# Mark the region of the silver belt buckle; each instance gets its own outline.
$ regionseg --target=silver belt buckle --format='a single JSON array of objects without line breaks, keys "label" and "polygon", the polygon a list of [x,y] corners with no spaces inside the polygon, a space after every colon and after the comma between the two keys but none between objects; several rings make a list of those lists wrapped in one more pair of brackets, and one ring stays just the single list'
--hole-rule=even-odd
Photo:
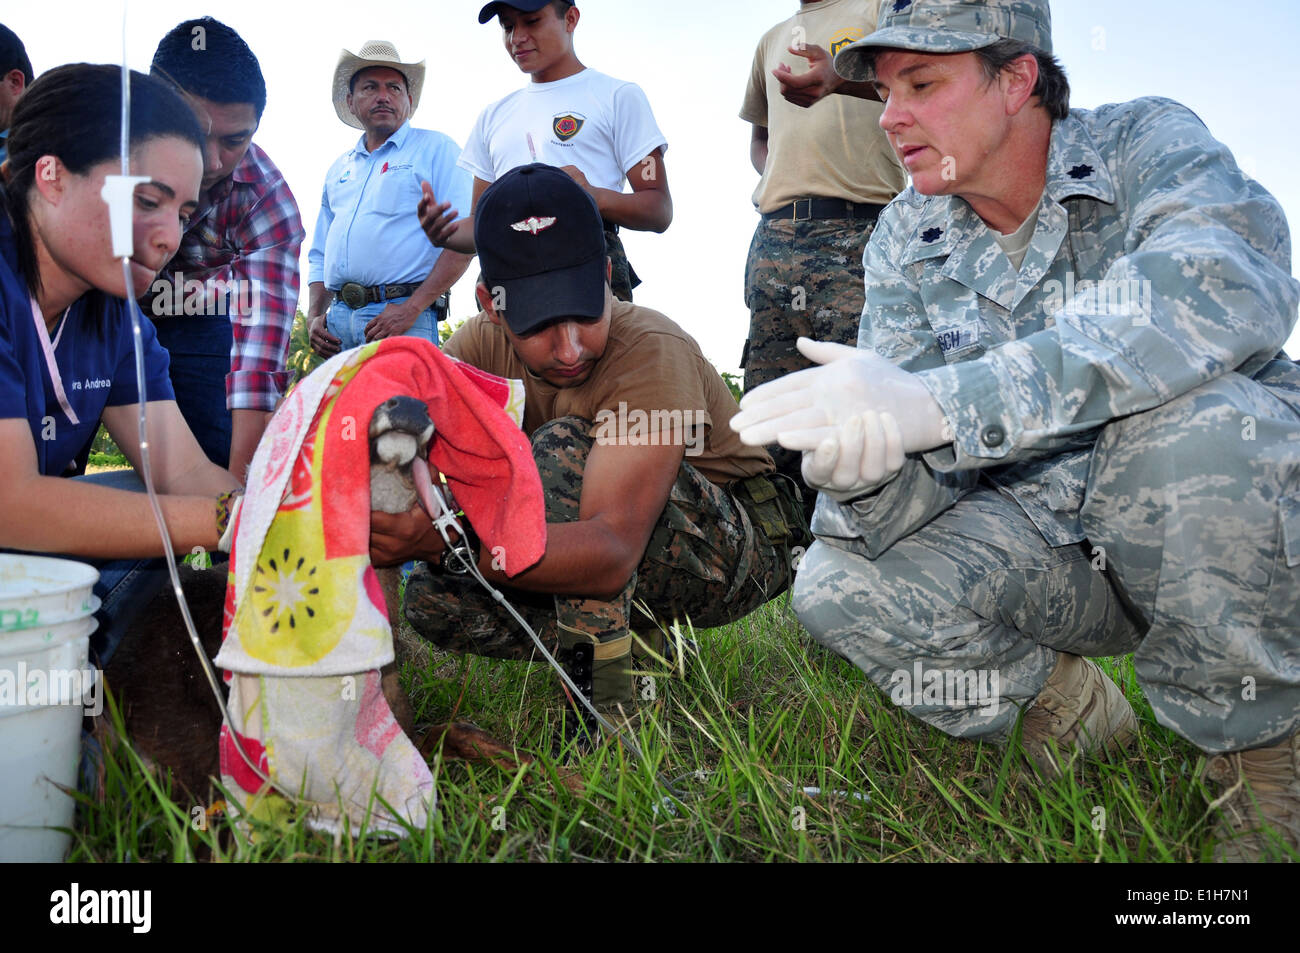
[{"label": "silver belt buckle", "polygon": [[[796,222],[801,221],[808,221],[812,220],[812,199],[805,199],[803,200],[796,200],[792,203],[793,207],[793,211],[792,220]],[[806,204],[806,215],[801,218],[798,214],[798,208],[801,203]]]}]

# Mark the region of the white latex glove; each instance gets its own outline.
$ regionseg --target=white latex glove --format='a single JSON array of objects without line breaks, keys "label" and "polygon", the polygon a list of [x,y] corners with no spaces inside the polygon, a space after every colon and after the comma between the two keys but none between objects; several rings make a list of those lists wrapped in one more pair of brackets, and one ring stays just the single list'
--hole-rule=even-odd
[{"label": "white latex glove", "polygon": [[893,415],[869,410],[851,418],[819,443],[816,449],[804,452],[801,469],[805,483],[839,502],[856,498],[877,489],[896,476],[906,459],[900,429]]},{"label": "white latex glove", "polygon": [[816,450],[832,433],[828,428],[838,428],[869,410],[892,416],[898,425],[905,453],[926,451],[953,441],[951,429],[941,408],[920,379],[871,351],[829,342],[800,338],[796,345],[802,354],[821,366],[795,372],[754,389],[740,400],[741,412],[730,421],[742,442],[756,447],[775,443],[792,450]]}]

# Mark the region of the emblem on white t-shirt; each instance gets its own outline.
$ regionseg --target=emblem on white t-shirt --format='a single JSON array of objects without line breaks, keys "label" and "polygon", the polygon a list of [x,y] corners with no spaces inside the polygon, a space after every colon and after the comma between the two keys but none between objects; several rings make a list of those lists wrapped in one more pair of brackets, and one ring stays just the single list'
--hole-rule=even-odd
[{"label": "emblem on white t-shirt", "polygon": [[832,58],[842,48],[862,38],[864,34],[862,29],[857,27],[848,27],[835,31],[831,36],[829,43],[829,53]]},{"label": "emblem on white t-shirt", "polygon": [[553,131],[562,143],[572,138],[580,131],[586,120],[584,116],[571,112],[557,115],[553,119]]},{"label": "emblem on white t-shirt", "polygon": [[526,231],[530,232],[534,235],[551,227],[556,222],[556,218],[551,216],[543,217],[532,216],[522,221],[511,224],[511,228],[517,231]]}]

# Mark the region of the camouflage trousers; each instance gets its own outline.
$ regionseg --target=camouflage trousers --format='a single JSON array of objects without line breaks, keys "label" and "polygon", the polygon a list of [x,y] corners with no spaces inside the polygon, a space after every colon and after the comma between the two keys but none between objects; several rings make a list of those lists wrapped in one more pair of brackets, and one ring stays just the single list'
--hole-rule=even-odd
[{"label": "camouflage trousers", "polygon": [[[812,364],[796,350],[796,339],[801,336],[856,345],[864,300],[863,252],[874,227],[874,220],[816,220],[808,221],[762,220],[757,227],[748,254],[745,278],[745,299],[752,318],[741,358],[745,391]],[[804,487],[800,470],[801,454],[773,445],[767,447],[779,470]],[[805,493],[810,504],[816,493]]]},{"label": "camouflage trousers", "polygon": [[[789,588],[789,551],[767,542],[730,491],[711,482],[688,463],[683,463],[641,562],[621,593],[610,600],[530,593],[504,586],[502,591],[550,649],[559,643],[559,628],[587,634],[602,642],[625,637],[629,631],[644,633],[651,646],[655,624],[633,604],[643,603],[658,623],[689,622],[697,628],[716,627],[738,619]],[[405,615],[418,634],[445,650],[508,659],[532,659],[535,649],[527,634],[471,577],[447,573],[420,563],[407,585]],[[592,422],[566,416],[543,425],[533,434],[532,445],[544,492],[548,523],[577,521],[586,461],[594,442]]]},{"label": "camouflage trousers", "polygon": [[[999,741],[1008,737],[1020,709],[1036,696],[1054,667],[1057,651],[1101,657],[1133,652],[1135,672],[1158,720],[1209,753],[1233,751],[1274,743],[1300,730],[1300,396],[1230,373],[1152,410],[1123,418],[1102,428],[1093,455],[1081,517],[1085,542],[1050,548],[1014,500],[983,484],[946,511],[872,560],[819,540],[802,560],[792,596],[797,614],[816,639],[853,662],[909,712],[953,735]],[[925,697],[916,681],[937,679],[959,688],[971,673],[997,673],[998,704],[972,703],[969,691]]]},{"label": "camouflage trousers", "polygon": [[611,291],[615,298],[622,301],[632,302],[632,290],[642,282],[632,268],[627,258],[625,249],[620,237],[614,227],[607,225],[604,234],[608,256],[611,262],[611,275],[610,279]]}]

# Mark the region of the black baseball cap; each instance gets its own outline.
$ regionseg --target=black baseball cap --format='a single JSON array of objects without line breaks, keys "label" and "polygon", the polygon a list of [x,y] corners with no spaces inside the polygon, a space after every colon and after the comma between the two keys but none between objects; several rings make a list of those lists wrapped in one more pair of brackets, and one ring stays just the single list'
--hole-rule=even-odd
[{"label": "black baseball cap", "polygon": [[[480,11],[478,18],[480,24],[486,23],[493,17],[499,14],[501,8],[513,8],[523,12],[535,12],[550,4],[552,0],[510,0],[510,2],[501,2],[501,0],[494,0],[494,2],[487,3]],[[574,6],[573,0],[565,0],[569,6]]]},{"label": "black baseball cap", "polygon": [[523,335],[551,321],[569,318],[599,318],[604,314],[607,257],[603,222],[593,198],[567,174],[556,167],[536,163],[512,169],[487,188],[481,196],[474,215],[474,238],[485,285],[504,289],[502,315],[512,332]]}]

